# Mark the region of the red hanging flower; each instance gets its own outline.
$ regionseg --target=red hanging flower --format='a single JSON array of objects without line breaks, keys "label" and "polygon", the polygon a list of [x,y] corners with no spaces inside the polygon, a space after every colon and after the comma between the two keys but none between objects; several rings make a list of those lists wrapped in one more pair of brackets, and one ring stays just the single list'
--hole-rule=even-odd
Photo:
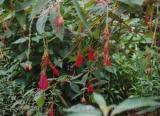
[{"label": "red hanging flower", "polygon": [[64,23],[63,17],[60,15],[58,17],[57,15],[54,21],[54,24],[56,28],[56,32],[59,32]]},{"label": "red hanging flower", "polygon": [[109,55],[109,47],[104,47],[104,53],[103,60],[103,64],[106,66],[111,66],[111,61]]},{"label": "red hanging flower", "polygon": [[108,55],[105,55],[104,58],[103,64],[106,66],[111,66],[112,64],[110,59]]},{"label": "red hanging flower", "polygon": [[54,76],[57,77],[59,76],[59,71],[54,64],[50,61],[49,64],[50,68],[52,69],[53,73]]},{"label": "red hanging flower", "polygon": [[92,84],[88,84],[87,89],[88,94],[89,93],[93,93],[94,92],[94,88]]},{"label": "red hanging flower", "polygon": [[40,76],[40,80],[38,84],[40,90],[46,90],[48,87],[48,82],[47,75],[45,73],[41,73]]},{"label": "red hanging flower", "polygon": [[104,43],[103,50],[104,54],[103,55],[103,64],[106,66],[111,66],[111,62],[109,54],[109,42],[110,34],[107,28],[105,30],[104,28],[103,37]]},{"label": "red hanging flower", "polygon": [[49,114],[49,116],[54,116],[54,112],[52,111],[50,111]]},{"label": "red hanging flower", "polygon": [[92,46],[89,46],[88,51],[88,60],[90,61],[94,61],[95,59],[95,54],[94,50]]},{"label": "red hanging flower", "polygon": [[73,65],[78,68],[83,64],[84,60],[83,56],[81,52],[78,52],[75,64]]},{"label": "red hanging flower", "polygon": [[49,109],[49,116],[55,116],[55,114],[53,113],[55,113],[53,109],[53,105],[52,103]]}]

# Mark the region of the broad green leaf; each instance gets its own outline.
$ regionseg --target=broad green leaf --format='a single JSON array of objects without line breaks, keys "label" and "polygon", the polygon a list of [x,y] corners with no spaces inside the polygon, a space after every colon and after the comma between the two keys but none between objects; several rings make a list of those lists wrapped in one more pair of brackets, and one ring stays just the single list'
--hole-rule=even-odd
[{"label": "broad green leaf", "polygon": [[107,114],[108,112],[106,102],[102,95],[101,95],[97,93],[93,93],[93,97],[95,101],[98,105],[104,114]]},{"label": "broad green leaf", "polygon": [[79,86],[73,83],[70,83],[70,86],[74,92],[79,93],[80,91],[80,90]]},{"label": "broad green leaf", "polygon": [[32,40],[33,41],[39,43],[39,41],[43,38],[40,36],[36,35],[36,36],[31,38]]},{"label": "broad green leaf", "polygon": [[26,30],[26,16],[24,12],[22,11],[23,12],[16,13],[15,16],[18,22],[22,28],[22,29]]},{"label": "broad green leaf", "polygon": [[75,105],[68,109],[64,109],[65,112],[67,112],[67,116],[102,116],[101,112],[97,109],[90,105],[76,104],[78,105]]},{"label": "broad green leaf", "polygon": [[25,38],[21,38],[13,42],[12,44],[16,44],[25,43],[28,39],[28,37],[23,37]]},{"label": "broad green leaf", "polygon": [[39,106],[37,107],[42,107],[44,105],[45,101],[45,97],[43,92],[41,91],[37,93],[36,94],[34,98],[34,100],[35,100],[37,105]]},{"label": "broad green leaf", "polygon": [[154,107],[150,107],[137,112],[136,114],[143,114],[149,112],[154,112],[155,110],[160,108],[160,106],[156,106]]},{"label": "broad green leaf", "polygon": [[133,5],[137,5],[141,6],[145,0],[117,0],[123,2],[124,3],[132,6]]},{"label": "broad green leaf", "polygon": [[102,107],[103,108],[104,107],[105,108],[106,107],[106,103],[105,100],[102,95],[101,95],[97,93],[93,93],[93,95],[95,102],[99,105],[100,109]]},{"label": "broad green leaf", "polygon": [[30,19],[34,18],[36,15],[40,14],[41,11],[46,7],[47,7],[47,2],[48,4],[49,0],[33,0],[32,3],[32,11],[30,15]]},{"label": "broad green leaf", "polygon": [[125,111],[127,111],[139,108],[146,107],[160,106],[160,102],[156,102],[155,100],[157,99],[152,97],[146,98],[148,97],[144,98],[136,98],[128,99],[124,101],[115,107],[115,108],[111,114],[111,116],[114,116],[121,113]]},{"label": "broad green leaf", "polygon": [[43,34],[45,31],[45,26],[47,19],[49,10],[47,9],[48,10],[44,10],[41,14],[36,23],[36,28],[39,34]]},{"label": "broad green leaf", "polygon": [[0,0],[0,5],[3,4],[4,0]]}]

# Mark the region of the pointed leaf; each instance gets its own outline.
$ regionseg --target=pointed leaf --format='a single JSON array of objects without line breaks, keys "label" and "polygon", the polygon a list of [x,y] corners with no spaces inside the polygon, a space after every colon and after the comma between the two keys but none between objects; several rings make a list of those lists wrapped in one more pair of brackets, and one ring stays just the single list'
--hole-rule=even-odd
[{"label": "pointed leaf", "polygon": [[148,98],[136,98],[128,99],[124,101],[117,106],[115,108],[111,114],[111,116],[115,116],[114,115],[122,113],[122,112],[131,110],[139,108],[153,106],[151,107],[160,105],[160,102],[156,102],[155,99],[156,98],[152,98],[150,97]]},{"label": "pointed leaf", "polygon": [[63,110],[68,113],[67,116],[102,116],[100,111],[92,106],[90,105],[86,105],[79,104],[75,105],[68,109]]},{"label": "pointed leaf", "polygon": [[43,34],[45,31],[45,26],[47,19],[49,10],[44,10],[37,21],[36,26],[36,28],[39,34]]},{"label": "pointed leaf", "polygon": [[145,0],[117,0],[123,2],[124,3],[132,6],[133,5],[137,5],[141,6]]},{"label": "pointed leaf", "polygon": [[34,100],[35,100],[37,105],[39,106],[37,107],[42,107],[44,105],[45,101],[45,97],[43,92],[41,91],[40,91],[36,93]]},{"label": "pointed leaf", "polygon": [[78,15],[82,22],[86,28],[88,30],[89,30],[89,26],[85,19],[83,14],[77,1],[78,0],[72,0],[75,7]]}]

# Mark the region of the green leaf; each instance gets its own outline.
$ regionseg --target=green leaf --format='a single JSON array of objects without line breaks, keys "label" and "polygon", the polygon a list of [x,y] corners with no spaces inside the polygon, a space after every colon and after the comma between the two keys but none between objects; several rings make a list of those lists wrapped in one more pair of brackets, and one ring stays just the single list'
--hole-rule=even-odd
[{"label": "green leaf", "polygon": [[133,5],[137,5],[141,6],[143,4],[144,0],[117,0],[120,1],[124,3],[132,6]]},{"label": "green leaf", "polygon": [[31,38],[32,40],[33,41],[37,43],[39,43],[39,41],[43,38],[40,36],[36,35],[36,36]]},{"label": "green leaf", "polygon": [[0,5],[3,4],[4,0],[0,0]]},{"label": "green leaf", "polygon": [[83,13],[82,13],[79,5],[77,1],[78,0],[72,0],[76,9],[78,15],[84,25],[89,32],[89,27],[88,23],[87,23],[85,18],[84,17]]},{"label": "green leaf", "polygon": [[80,91],[80,89],[78,85],[73,83],[70,83],[70,86],[74,92],[79,93]]},{"label": "green leaf", "polygon": [[15,2],[15,11],[17,12],[28,9],[31,7],[32,1],[33,0],[28,0],[22,3],[18,1]]},{"label": "green leaf", "polygon": [[16,13],[15,16],[18,22],[22,28],[22,29],[26,30],[26,16],[24,12],[22,11],[23,12]]},{"label": "green leaf", "polygon": [[16,44],[25,43],[28,39],[28,37],[23,37],[25,38],[21,38],[13,42],[12,44]]},{"label": "green leaf", "polygon": [[156,106],[154,107],[150,107],[143,110],[137,112],[136,114],[143,114],[149,112],[154,112],[155,110],[160,108],[160,106]]},{"label": "green leaf", "polygon": [[136,98],[128,99],[124,101],[117,106],[115,108],[111,114],[111,116],[112,116],[122,113],[122,112],[131,110],[144,107],[148,107],[159,106],[160,104],[160,102],[158,102],[154,101],[158,98],[154,97],[156,98],[152,97],[146,98],[148,97],[144,98]]},{"label": "green leaf", "polygon": [[41,14],[37,21],[36,26],[36,28],[39,34],[43,34],[45,31],[45,26],[47,19],[49,10],[47,9],[48,10],[44,10]]},{"label": "green leaf", "polygon": [[107,106],[105,100],[102,95],[101,95],[97,93],[93,93],[93,97],[95,101],[98,105],[104,114],[107,114],[108,113]]},{"label": "green leaf", "polygon": [[37,92],[34,98],[34,100],[35,100],[37,105],[39,106],[37,107],[42,107],[44,105],[45,101],[45,97],[43,92],[41,91],[39,92]]},{"label": "green leaf", "polygon": [[101,112],[97,109],[90,105],[86,105],[79,104],[75,105],[68,109],[64,109],[65,112],[67,112],[67,116],[102,116]]},{"label": "green leaf", "polygon": [[49,0],[33,0],[32,3],[32,11],[30,17],[30,19],[34,18],[38,13],[39,15],[42,10],[43,9],[46,7],[47,7],[47,2],[48,4]]}]

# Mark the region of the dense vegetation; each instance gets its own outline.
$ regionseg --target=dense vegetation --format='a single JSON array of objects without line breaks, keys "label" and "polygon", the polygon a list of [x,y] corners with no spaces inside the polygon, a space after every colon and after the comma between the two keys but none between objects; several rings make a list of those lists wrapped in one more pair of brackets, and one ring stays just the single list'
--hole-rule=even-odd
[{"label": "dense vegetation", "polygon": [[[123,116],[127,114],[131,110],[142,111],[138,113],[154,112],[159,113],[155,111],[160,107],[159,99],[160,93],[160,43],[159,39],[160,35],[159,18],[160,15],[159,10],[160,0],[0,0],[0,88],[0,114],[5,116],[16,115],[39,116],[43,115],[58,116],[62,115],[75,116],[105,116],[115,115],[124,112]],[[118,105],[111,105],[109,104],[120,104]],[[144,106],[146,109],[140,109]]]}]

